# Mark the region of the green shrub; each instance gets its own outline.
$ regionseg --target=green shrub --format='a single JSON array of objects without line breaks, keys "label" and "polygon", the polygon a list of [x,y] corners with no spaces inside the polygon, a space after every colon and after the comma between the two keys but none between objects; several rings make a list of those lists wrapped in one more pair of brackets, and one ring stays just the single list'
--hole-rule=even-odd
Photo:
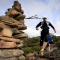
[{"label": "green shrub", "polygon": [[24,51],[25,55],[29,53],[31,53],[35,51],[31,49],[33,48],[29,47],[24,48],[22,50]]},{"label": "green shrub", "polygon": [[54,42],[58,42],[60,39],[60,37],[56,36],[54,36],[53,40]]},{"label": "green shrub", "polygon": [[34,46],[32,49],[35,51],[39,51],[40,50],[40,46]]}]

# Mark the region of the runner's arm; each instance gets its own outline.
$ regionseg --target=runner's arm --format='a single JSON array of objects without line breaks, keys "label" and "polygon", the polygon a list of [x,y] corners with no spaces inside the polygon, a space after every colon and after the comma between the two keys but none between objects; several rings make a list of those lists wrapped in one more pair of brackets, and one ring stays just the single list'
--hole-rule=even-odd
[{"label": "runner's arm", "polygon": [[41,25],[41,21],[40,23],[36,25],[36,29],[37,28]]},{"label": "runner's arm", "polygon": [[41,21],[40,23],[36,25],[36,30],[38,30],[38,28],[41,24]]},{"label": "runner's arm", "polygon": [[49,27],[50,25],[53,29],[56,34],[56,31],[53,25],[49,22]]}]

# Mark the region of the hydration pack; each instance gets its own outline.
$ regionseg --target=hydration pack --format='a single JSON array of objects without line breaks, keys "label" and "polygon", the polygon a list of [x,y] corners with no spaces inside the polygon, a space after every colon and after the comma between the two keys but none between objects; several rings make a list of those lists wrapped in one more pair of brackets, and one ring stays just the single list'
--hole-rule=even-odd
[{"label": "hydration pack", "polygon": [[53,43],[53,36],[48,36],[48,41],[50,44]]}]

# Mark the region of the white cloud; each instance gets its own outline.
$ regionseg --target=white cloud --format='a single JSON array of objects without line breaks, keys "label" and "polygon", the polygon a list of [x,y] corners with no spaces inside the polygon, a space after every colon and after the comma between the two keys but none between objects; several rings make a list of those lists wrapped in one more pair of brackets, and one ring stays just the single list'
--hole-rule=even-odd
[{"label": "white cloud", "polygon": [[[46,15],[47,16],[49,21],[52,23],[53,23],[53,24],[56,28],[57,32],[56,35],[60,35],[60,26],[59,25],[60,21],[58,19],[60,18],[60,14],[58,16],[59,11],[58,13],[59,9],[60,11],[60,0],[43,0],[45,1],[41,0],[42,1],[38,0],[18,0],[21,4],[22,8],[24,11],[26,16],[28,17],[33,15],[37,14],[39,15],[37,16],[42,18],[43,15]],[[41,21],[39,20],[35,20],[31,19],[33,20],[25,20],[25,23],[28,28],[26,28],[28,29],[24,31],[27,32],[30,37],[40,35],[40,31],[36,31],[35,28],[36,24],[37,24]],[[14,0],[0,0],[0,6],[1,10],[0,11],[0,15],[4,15],[5,11],[7,11],[8,8],[12,7],[13,3]],[[54,34],[53,30],[51,28],[50,31],[51,32]]]},{"label": "white cloud", "polygon": [[[36,0],[31,1],[31,0],[28,0],[30,3],[28,3],[25,5],[26,7],[23,6],[24,4],[22,4],[23,8],[24,9],[25,13],[28,18],[28,16],[35,15],[35,14],[38,14],[39,17],[42,17],[43,15],[47,15],[48,18],[48,21],[50,21],[51,23],[53,23],[54,26],[56,29],[57,30],[57,33],[54,33],[53,29],[50,29],[50,33],[53,33],[54,35],[60,35],[60,27],[59,27],[59,23],[60,21],[57,20],[60,18],[59,16],[60,16],[60,15],[57,14],[60,13],[60,12],[57,11],[60,9],[60,3],[59,2],[60,0],[58,0],[56,1],[56,0],[44,0],[48,2],[47,4],[44,2],[43,1],[36,1]],[[26,31],[28,33],[29,36],[36,36],[39,35],[39,33],[36,34],[32,34],[29,31],[31,31],[31,32],[37,32],[34,30],[36,24],[38,24],[39,23],[39,20],[36,20],[35,21],[33,20],[31,21],[31,20],[28,20],[29,21],[25,20],[26,25],[28,26],[28,29]],[[26,0],[27,1],[27,0]]]},{"label": "white cloud", "polygon": [[5,13],[7,10],[7,9],[12,7],[14,1],[12,0],[0,0],[0,15],[5,15]]},{"label": "white cloud", "polygon": [[50,7],[55,9],[58,10],[60,9],[60,0],[48,0],[48,4]]},{"label": "white cloud", "polygon": [[34,0],[33,1],[29,0],[30,3],[26,3],[25,8],[23,5],[25,4],[22,4],[24,10],[26,15],[29,16],[36,14],[43,15],[48,13],[48,15],[51,11],[51,8],[47,5],[43,3],[45,2],[42,2]]},{"label": "white cloud", "polygon": [[59,33],[60,35],[60,21],[59,19],[56,23],[56,27],[57,33]]},{"label": "white cloud", "polygon": [[26,29],[28,30],[23,31],[27,33],[29,37],[33,37],[40,36],[40,31],[35,29],[33,29],[29,27],[29,28]]}]

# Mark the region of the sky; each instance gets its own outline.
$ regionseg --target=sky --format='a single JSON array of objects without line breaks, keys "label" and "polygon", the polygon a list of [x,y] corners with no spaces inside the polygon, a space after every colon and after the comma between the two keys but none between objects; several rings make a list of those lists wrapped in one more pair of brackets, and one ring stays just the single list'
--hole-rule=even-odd
[{"label": "sky", "polygon": [[[51,22],[55,28],[56,29],[56,33],[55,34],[53,30],[50,26],[50,33],[54,34],[55,35],[60,36],[60,0],[18,0],[21,4],[23,11],[24,9],[24,15],[25,13],[26,17],[29,17],[37,14],[39,18],[43,18],[44,15],[47,16],[47,21]],[[38,32],[35,28],[37,24],[41,21],[43,20],[41,19],[26,19],[24,20],[25,22],[26,27],[27,25],[27,29],[23,31],[27,33],[29,37],[30,37],[40,36],[40,32],[41,34],[40,29],[41,31],[40,26]],[[5,15],[5,13],[7,10],[7,9],[12,7],[13,3],[15,0],[0,0],[0,16],[3,15]]]}]

